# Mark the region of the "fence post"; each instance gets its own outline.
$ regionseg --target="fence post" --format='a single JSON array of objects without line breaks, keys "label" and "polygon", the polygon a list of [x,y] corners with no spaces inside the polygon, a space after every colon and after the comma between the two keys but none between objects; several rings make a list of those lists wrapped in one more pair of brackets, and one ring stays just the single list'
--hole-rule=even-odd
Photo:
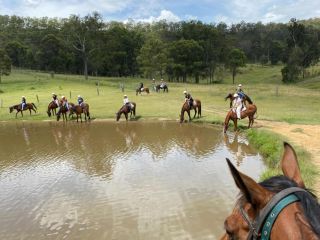
[{"label": "fence post", "polygon": [[39,103],[39,99],[38,95],[36,95],[37,101],[38,105]]},{"label": "fence post", "polygon": [[99,91],[100,81],[98,81],[97,86],[97,94],[99,97]]},{"label": "fence post", "polygon": [[70,98],[69,96],[69,100],[71,100],[72,94],[70,90],[69,94]]}]

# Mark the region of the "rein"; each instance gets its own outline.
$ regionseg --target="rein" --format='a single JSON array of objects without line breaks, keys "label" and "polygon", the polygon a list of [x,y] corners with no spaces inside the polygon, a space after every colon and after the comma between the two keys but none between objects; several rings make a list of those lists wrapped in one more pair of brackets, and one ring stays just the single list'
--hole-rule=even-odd
[{"label": "rein", "polygon": [[306,190],[301,188],[296,187],[292,187],[283,190],[273,196],[271,200],[267,204],[259,213],[257,217],[252,222],[248,215],[242,207],[240,207],[240,212],[242,216],[248,225],[250,230],[248,235],[247,240],[255,240],[259,239],[264,240],[269,240],[272,228],[275,221],[277,217],[284,208],[290,204],[299,200],[294,193],[299,192],[307,192]]}]

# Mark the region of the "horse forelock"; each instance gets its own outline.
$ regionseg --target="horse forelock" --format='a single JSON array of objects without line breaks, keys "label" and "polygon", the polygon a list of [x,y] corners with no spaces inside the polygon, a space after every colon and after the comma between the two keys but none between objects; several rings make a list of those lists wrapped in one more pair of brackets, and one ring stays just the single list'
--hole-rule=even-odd
[{"label": "horse forelock", "polygon": [[[300,204],[302,208],[304,215],[316,235],[320,236],[320,205],[316,196],[307,188],[307,192],[296,192],[295,194],[298,198],[300,200]],[[263,181],[259,183],[261,186],[274,193],[277,193],[285,189],[292,187],[298,187],[297,183],[296,183],[285,176],[281,175],[282,176],[275,176]],[[239,197],[236,203],[236,207],[243,207],[246,202],[247,202],[243,194],[240,193]]]}]

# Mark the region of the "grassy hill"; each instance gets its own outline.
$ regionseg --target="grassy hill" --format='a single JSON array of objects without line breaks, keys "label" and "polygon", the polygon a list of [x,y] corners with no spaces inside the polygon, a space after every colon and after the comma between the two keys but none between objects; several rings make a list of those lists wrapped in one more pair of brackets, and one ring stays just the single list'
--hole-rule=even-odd
[{"label": "grassy hill", "polygon": [[[44,120],[49,119],[46,114],[46,108],[51,99],[51,93],[54,92],[60,96],[65,95],[71,102],[75,102],[78,94],[82,95],[90,105],[92,117],[99,119],[114,119],[115,113],[121,106],[124,93],[128,95],[130,100],[137,102],[137,114],[144,119],[178,119],[184,98],[182,93],[185,89],[191,92],[192,96],[201,100],[203,105],[203,117],[201,121],[211,122],[224,120],[224,116],[228,110],[229,103],[224,101],[224,97],[228,92],[233,92],[236,86],[232,84],[231,74],[226,73],[223,83],[210,85],[198,84],[169,83],[169,93],[156,93],[152,91],[149,95],[135,96],[135,89],[139,82],[143,81],[146,86],[151,88],[151,80],[132,78],[118,78],[92,77],[87,81],[81,76],[57,74],[52,79],[50,74],[24,70],[14,70],[10,76],[4,76],[0,85],[0,120],[15,120],[15,114],[9,114],[8,107],[20,102],[22,95],[26,96],[28,102],[33,102],[37,105],[39,110],[37,114],[30,117],[26,111],[23,120]],[[280,66],[272,66],[249,65],[245,68],[241,69],[236,78],[236,84],[242,83],[245,91],[253,100],[258,108],[258,119],[285,121],[291,123],[320,123],[319,103],[320,99],[320,77],[308,78],[298,84],[286,85],[282,84],[281,79]],[[119,83],[125,83],[125,93],[120,90]],[[99,97],[96,85],[99,81]],[[18,115],[18,121],[23,119]],[[242,122],[247,125],[247,120]]]}]

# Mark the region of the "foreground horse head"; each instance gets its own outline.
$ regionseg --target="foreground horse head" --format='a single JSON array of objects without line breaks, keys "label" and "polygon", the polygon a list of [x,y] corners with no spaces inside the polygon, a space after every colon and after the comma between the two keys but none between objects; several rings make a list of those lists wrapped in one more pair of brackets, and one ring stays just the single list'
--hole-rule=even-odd
[{"label": "foreground horse head", "polygon": [[225,220],[224,225],[226,233],[221,239],[228,240],[237,239],[242,240],[249,239],[276,239],[287,240],[310,239],[320,239],[320,206],[315,196],[305,188],[301,175],[295,151],[288,143],[284,143],[284,154],[281,163],[282,170],[284,175],[280,176],[272,177],[260,183],[255,182],[253,179],[238,171],[228,159],[227,160],[230,170],[237,186],[240,189],[241,195],[231,215]]}]

